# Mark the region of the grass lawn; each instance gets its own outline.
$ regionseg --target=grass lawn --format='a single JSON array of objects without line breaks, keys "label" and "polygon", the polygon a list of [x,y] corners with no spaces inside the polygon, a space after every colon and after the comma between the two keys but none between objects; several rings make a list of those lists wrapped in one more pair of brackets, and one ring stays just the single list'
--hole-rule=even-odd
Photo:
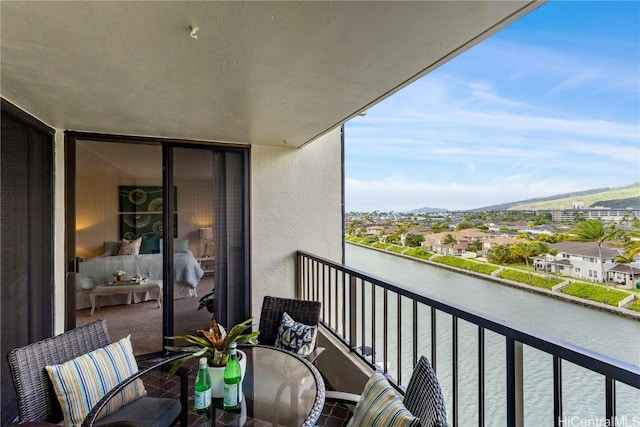
[{"label": "grass lawn", "polygon": [[574,282],[561,289],[562,293],[603,303],[617,307],[619,301],[627,297],[629,294],[625,292],[610,288],[607,290],[605,286],[598,285],[594,285],[586,283]]},{"label": "grass lawn", "polygon": [[640,300],[638,299],[636,299],[630,304],[625,307],[625,308],[636,311],[640,312]]}]

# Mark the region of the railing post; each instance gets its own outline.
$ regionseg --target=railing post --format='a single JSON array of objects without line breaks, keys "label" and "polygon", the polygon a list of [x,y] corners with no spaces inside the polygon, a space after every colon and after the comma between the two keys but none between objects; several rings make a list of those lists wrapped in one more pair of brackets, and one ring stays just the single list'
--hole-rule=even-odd
[{"label": "railing post", "polygon": [[506,343],[506,365],[507,370],[506,374],[507,382],[507,425],[515,427],[524,427],[523,388],[523,344],[511,338],[507,338]]},{"label": "railing post", "polygon": [[[350,349],[357,347],[357,316],[356,303],[357,299],[356,278],[350,274],[349,279],[349,338],[348,340]],[[364,348],[363,351],[364,354]]]},{"label": "railing post", "polygon": [[605,415],[607,420],[611,421],[611,425],[615,425],[614,422],[616,414],[616,403],[615,380],[607,375],[605,378]]},{"label": "railing post", "polygon": [[562,424],[562,418],[563,414],[562,403],[562,360],[557,355],[553,355],[553,372],[554,394],[554,426],[560,427]]}]

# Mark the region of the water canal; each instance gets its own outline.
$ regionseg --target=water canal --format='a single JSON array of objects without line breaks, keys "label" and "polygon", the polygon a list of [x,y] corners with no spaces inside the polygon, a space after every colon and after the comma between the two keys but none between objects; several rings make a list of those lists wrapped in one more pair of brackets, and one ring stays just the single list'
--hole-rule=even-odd
[{"label": "water canal", "polygon": [[[347,243],[345,259],[348,266],[404,286],[414,291],[458,304],[525,329],[534,331],[640,366],[640,321],[627,318],[603,311],[499,284],[491,281],[458,273],[442,268]],[[525,346],[524,352],[525,398],[525,424],[532,426],[553,426],[552,377],[551,356]],[[563,425],[570,425],[571,417],[575,420],[596,420],[604,417],[604,381],[602,377],[565,362],[563,366],[563,407],[567,422]],[[477,357],[475,347],[476,327],[461,325],[460,330],[460,376],[461,380],[459,417],[460,425],[477,425],[477,380],[475,376]],[[504,386],[504,339],[487,333],[486,348],[494,346],[501,351],[487,351],[485,391],[486,426],[506,425]],[[619,383],[617,387],[618,415],[625,418],[628,425],[640,424],[640,392]],[[438,346],[438,373],[449,409],[451,404],[451,365],[439,362],[451,360],[451,345]],[[438,321],[438,340],[446,343],[451,337],[450,322]],[[388,357],[394,361],[395,354]]]}]

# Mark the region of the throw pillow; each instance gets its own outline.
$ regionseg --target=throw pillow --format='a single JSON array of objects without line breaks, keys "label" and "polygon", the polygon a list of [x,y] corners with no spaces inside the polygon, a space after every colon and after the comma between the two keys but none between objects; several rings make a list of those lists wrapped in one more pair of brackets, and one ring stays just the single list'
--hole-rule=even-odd
[{"label": "throw pillow", "polygon": [[102,255],[104,257],[113,256],[117,255],[120,247],[121,242],[115,241],[105,241],[104,244],[104,251]]},{"label": "throw pillow", "polygon": [[142,240],[141,237],[133,240],[122,239],[118,253],[118,255],[138,255],[139,253]]},{"label": "throw pillow", "polygon": [[147,237],[143,236],[140,248],[139,254],[155,254],[160,253],[160,235],[156,234]]},{"label": "throw pillow", "polygon": [[301,355],[308,355],[312,353],[315,347],[317,336],[318,327],[306,325],[295,321],[289,314],[284,311],[274,347],[285,349]]},{"label": "throw pillow", "polygon": [[354,413],[346,427],[368,427],[391,426],[395,427],[414,426],[420,426],[419,419],[411,414],[403,404],[400,398],[384,376],[380,372],[375,372],[368,380],[354,410]]},{"label": "throw pillow", "polygon": [[[131,346],[130,337],[126,337],[114,343],[58,365],[45,366],[63,412],[65,426],[80,426],[93,406],[108,392],[114,387],[138,371],[138,367]],[[123,406],[147,394],[144,385],[141,380],[137,380],[125,388],[116,396],[109,401],[101,413],[99,418],[114,412]]]},{"label": "throw pillow", "polygon": [[[187,239],[181,239],[175,238],[174,241],[174,253],[186,253],[188,252],[189,240]],[[162,253],[163,243],[162,239],[159,239],[159,253]]]}]

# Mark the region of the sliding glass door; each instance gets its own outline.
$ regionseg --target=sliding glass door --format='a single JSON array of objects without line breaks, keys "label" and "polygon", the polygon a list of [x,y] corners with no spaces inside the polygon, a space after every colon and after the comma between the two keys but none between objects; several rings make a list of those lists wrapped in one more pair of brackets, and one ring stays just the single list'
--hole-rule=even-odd
[{"label": "sliding glass door", "polygon": [[80,325],[105,317],[113,340],[131,335],[135,354],[159,353],[168,342],[163,337],[207,329],[213,316],[223,325],[236,323],[249,316],[248,215],[248,151],[244,149],[181,144],[137,138],[134,142],[123,137],[84,137],[75,134],[67,141],[75,147],[75,188],[72,207],[75,233],[70,238],[75,241],[75,259],[70,262],[74,284],[68,293],[68,301],[75,305],[75,324]]},{"label": "sliding glass door", "polygon": [[[158,145],[135,144],[95,141],[78,141],[76,145],[75,238],[76,255],[78,259],[75,287],[76,325],[82,325],[99,318],[105,318],[114,341],[130,334],[136,353],[142,354],[162,351],[162,311],[159,297],[163,295],[163,264],[160,249],[163,227],[162,148]],[[134,282],[139,275],[141,280]]]}]

